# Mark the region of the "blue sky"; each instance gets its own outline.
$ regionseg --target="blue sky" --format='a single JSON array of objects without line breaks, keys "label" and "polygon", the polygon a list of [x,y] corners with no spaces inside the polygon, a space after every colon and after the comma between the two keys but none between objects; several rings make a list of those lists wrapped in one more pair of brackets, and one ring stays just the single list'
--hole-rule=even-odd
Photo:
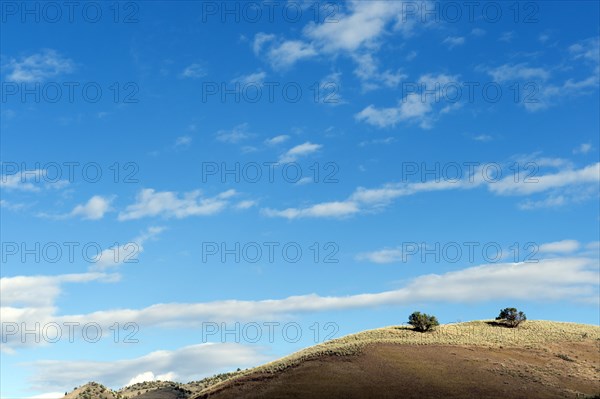
[{"label": "blue sky", "polygon": [[185,382],[220,372],[254,366],[327,339],[382,326],[404,323],[414,309],[434,314],[444,323],[495,317],[501,307],[516,306],[532,318],[599,324],[599,73],[598,4],[594,2],[484,3],[472,9],[468,3],[376,2],[320,3],[133,2],[113,4],[90,2],[72,9],[68,4],[2,2],[1,74],[2,397],[56,397],[91,379],[115,389],[139,380],[170,379]]}]

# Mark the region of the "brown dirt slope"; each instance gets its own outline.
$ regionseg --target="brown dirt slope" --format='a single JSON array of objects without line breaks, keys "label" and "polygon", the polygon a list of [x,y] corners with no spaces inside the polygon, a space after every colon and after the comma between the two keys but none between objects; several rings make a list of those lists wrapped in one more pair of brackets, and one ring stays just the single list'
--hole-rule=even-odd
[{"label": "brown dirt slope", "polygon": [[435,333],[418,334],[407,327],[391,327],[368,331],[324,343],[263,366],[246,371],[237,376],[202,391],[194,398],[226,399],[257,398],[362,398],[566,398],[589,397],[600,394],[600,327],[579,324],[536,321],[529,321],[517,329],[508,329],[483,321],[441,326]]}]

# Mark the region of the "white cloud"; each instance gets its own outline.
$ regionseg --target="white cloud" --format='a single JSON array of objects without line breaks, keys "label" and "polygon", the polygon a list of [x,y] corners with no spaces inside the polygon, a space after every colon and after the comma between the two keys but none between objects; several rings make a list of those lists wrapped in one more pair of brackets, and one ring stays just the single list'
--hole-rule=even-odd
[{"label": "white cloud", "polygon": [[597,67],[600,62],[600,38],[596,37],[592,37],[578,43],[571,45],[568,50],[572,55],[574,59],[583,59],[590,62]]},{"label": "white cloud", "polygon": [[574,155],[575,154],[580,154],[578,153],[585,154],[586,154],[592,150],[592,145],[588,143],[583,143],[578,147],[573,150]]},{"label": "white cloud", "polygon": [[426,118],[432,111],[431,102],[423,101],[419,94],[411,93],[402,100],[399,101],[397,107],[385,108],[377,108],[371,104],[354,116],[358,121],[365,122],[371,125],[383,128],[392,126],[396,126],[399,122],[412,120],[417,122],[421,122],[420,126],[425,129],[432,126]]},{"label": "white cloud", "polygon": [[572,45],[568,49],[572,57],[572,64],[577,65],[574,60],[582,60],[594,70],[586,77],[570,78],[560,82],[550,82],[551,73],[547,70],[563,70],[562,65],[553,68],[545,67],[532,67],[525,63],[515,64],[507,64],[494,68],[482,68],[496,81],[500,83],[513,80],[521,80],[531,85],[528,89],[530,93],[520,103],[527,111],[532,112],[543,110],[572,98],[589,95],[598,91],[600,69],[599,38],[592,38]]},{"label": "white cloud", "polygon": [[273,34],[267,34],[260,32],[255,35],[254,40],[252,45],[254,54],[258,56],[261,52],[263,48],[264,45],[276,39],[276,36]]},{"label": "white cloud", "polygon": [[401,120],[400,113],[401,103],[399,103],[398,107],[386,108],[377,108],[372,104],[368,106],[354,116],[358,121],[363,121],[371,125],[382,128],[394,126]]},{"label": "white cloud", "polygon": [[515,32],[511,31],[506,31],[508,32],[503,32],[500,36],[498,40],[504,42],[509,43],[516,37]]},{"label": "white cloud", "polygon": [[[535,300],[585,302],[598,297],[598,245],[585,247],[587,252],[580,254],[574,253],[575,244],[567,240],[563,242],[550,243],[546,247],[558,253],[569,253],[569,256],[551,254],[547,258],[542,251],[536,262],[486,264],[439,274],[425,274],[412,279],[399,288],[389,291],[329,297],[312,294],[275,299],[257,300],[227,300],[199,303],[160,303],[138,309],[113,309],[84,314],[58,315],[54,302],[60,291],[56,286],[66,282],[79,283],[111,277],[103,274],[95,274],[1,278],[0,282],[3,294],[2,318],[18,323],[26,321],[63,323],[68,321],[81,324],[95,322],[107,328],[115,323],[136,323],[142,329],[154,327],[171,328],[200,328],[202,321],[251,321],[269,320],[301,313],[375,307],[385,305],[407,305],[417,303],[478,303],[502,300]],[[72,362],[64,371],[76,378],[95,379],[104,382],[105,373],[123,379],[113,384],[124,384],[143,373],[151,372],[155,375],[174,373],[181,379],[191,379],[185,370],[172,366],[178,363],[163,351],[155,352],[156,357],[166,356],[173,361],[155,362],[153,357],[144,357],[132,362]],[[62,375],[56,362],[35,363],[47,369],[38,371],[40,390],[46,391],[57,388],[44,385],[44,377]],[[189,353],[194,367],[198,367],[197,358],[212,359],[223,358],[215,353],[210,356],[198,356],[197,347],[188,348],[182,353]],[[22,344],[17,336],[8,336],[8,342],[2,347],[5,351]],[[380,261],[397,255],[392,252],[378,254]],[[69,378],[54,378],[64,384]],[[215,365],[211,364],[209,371],[214,372]],[[97,377],[96,371],[101,372],[104,377]],[[194,369],[197,374],[203,371]]]},{"label": "white cloud", "polygon": [[26,206],[26,204],[20,203],[14,203],[3,199],[1,200],[0,201],[0,207],[9,210],[14,211],[18,211],[24,209]]},{"label": "white cloud", "polygon": [[449,36],[444,39],[442,43],[447,45],[449,49],[453,49],[454,47],[462,45],[466,42],[464,37],[456,36]]},{"label": "white cloud", "polygon": [[341,201],[339,202],[330,202],[322,203],[303,208],[290,208],[282,210],[276,210],[268,208],[263,209],[262,213],[270,217],[283,217],[289,219],[312,217],[319,218],[338,218],[352,215],[360,211],[356,203]]},{"label": "white cloud", "polygon": [[279,162],[284,163],[294,162],[300,157],[306,156],[316,152],[322,148],[322,145],[309,142],[305,142],[305,143],[295,146],[290,149],[280,157]]},{"label": "white cloud", "polygon": [[[304,29],[303,34],[324,52],[330,53],[339,51],[354,52],[362,48],[373,48],[379,45],[378,41],[386,32],[386,26],[395,20],[400,23],[408,20],[402,16],[403,2],[392,2],[378,1],[374,2],[356,1],[347,2],[349,11],[345,13],[340,12],[335,15],[337,22],[309,23]],[[400,29],[402,25],[398,24],[395,28]]]},{"label": "white cloud", "polygon": [[237,209],[243,210],[248,209],[257,205],[257,201],[251,200],[243,200],[245,201],[241,201],[236,204],[235,207]]},{"label": "white cloud", "polygon": [[[355,54],[353,58],[357,65],[353,73],[362,81],[362,87],[364,91],[367,91],[379,88],[382,85],[389,88],[395,88],[400,84],[402,80],[406,79],[407,75],[401,72],[401,70],[392,71],[388,69],[384,71],[380,71],[378,62],[371,53]],[[414,54],[413,59],[417,55],[413,51]]]},{"label": "white cloud", "polygon": [[[43,324],[56,321],[55,314],[58,310],[56,306],[56,301],[63,293],[63,286],[70,284],[82,284],[94,282],[113,283],[120,281],[120,275],[115,273],[110,274],[103,272],[112,267],[118,266],[128,260],[130,254],[135,260],[144,249],[143,245],[147,241],[155,238],[165,228],[161,227],[150,227],[129,243],[102,251],[98,256],[87,259],[90,265],[86,273],[54,275],[13,276],[0,278],[0,290],[2,294],[2,304],[0,310],[5,322],[25,322],[28,326],[37,323]],[[2,352],[14,353],[14,347],[27,346],[46,343],[45,341],[25,340],[19,339],[19,334],[13,335],[9,334],[3,329],[2,343],[9,343],[1,348]],[[6,255],[9,264],[14,258],[21,260],[21,255]],[[129,250],[128,244],[135,244],[134,253]]]},{"label": "white cloud", "polygon": [[[406,247],[402,247],[386,248],[379,250],[368,252],[358,253],[355,258],[360,261],[367,261],[378,264],[384,264],[404,262],[413,256],[412,248],[407,245]],[[537,247],[536,254],[532,259],[537,259],[537,254],[550,254],[552,255],[573,253],[581,248],[581,244],[575,240],[564,240],[560,241],[541,244]],[[427,243],[421,243],[420,247],[423,253],[423,246],[428,247]],[[509,249],[505,249],[507,253],[511,251]],[[419,245],[418,243],[414,243],[415,245]]]},{"label": "white cloud", "polygon": [[218,141],[235,144],[250,138],[254,135],[248,132],[248,123],[244,123],[234,127],[230,130],[221,130],[217,132],[216,137]]},{"label": "white cloud", "polygon": [[564,195],[558,195],[556,196],[550,196],[541,200],[533,201],[535,200],[528,200],[524,201],[518,205],[519,209],[526,210],[532,210],[546,208],[554,208],[561,207],[570,202]]},{"label": "white cloud", "polygon": [[356,259],[361,261],[364,260],[379,264],[395,263],[402,260],[402,251],[398,249],[384,249],[371,252],[361,253],[356,256]]},{"label": "white cloud", "polygon": [[54,50],[50,49],[44,49],[43,51],[19,58],[20,59],[11,58],[4,67],[5,71],[10,71],[5,80],[20,83],[40,82],[64,74],[73,72],[75,66],[72,60],[64,57]]},{"label": "white cloud", "polygon": [[267,62],[269,62],[274,69],[285,69],[290,67],[300,60],[313,57],[318,54],[311,44],[298,40],[286,40],[279,38],[272,34],[267,34],[260,32],[255,35],[253,43],[253,50],[255,55],[264,57]]},{"label": "white cloud", "polygon": [[267,58],[274,68],[278,69],[281,68],[288,68],[290,67],[300,60],[313,57],[317,55],[316,50],[311,45],[299,40],[286,40],[270,47],[267,54]]},{"label": "white cloud", "polygon": [[[480,303],[485,301],[511,299],[530,300],[563,300],[576,301],[597,296],[599,284],[597,277],[597,261],[595,257],[572,256],[566,257],[539,258],[537,262],[485,264],[440,274],[425,274],[408,281],[403,287],[390,291],[333,297],[325,297],[314,294],[256,301],[228,300],[204,303],[179,303],[157,304],[141,309],[117,309],[79,315],[67,315],[53,318],[58,322],[67,321],[84,323],[93,321],[108,327],[116,322],[133,322],[144,328],[155,326],[175,328],[179,326],[198,327],[203,320],[220,321],[266,320],[287,315],[310,312],[332,311],[356,308],[367,308],[384,305],[402,305],[426,302]],[[129,375],[125,381],[149,369],[145,368]],[[157,372],[167,372],[173,370],[165,369]]]},{"label": "white cloud", "polygon": [[261,352],[263,348],[250,345],[244,345],[232,343],[207,343],[187,346],[174,350],[158,350],[136,358],[110,361],[56,360],[40,360],[23,364],[34,369],[33,376],[30,381],[34,390],[58,390],[82,385],[92,380],[115,389],[135,382],[171,379],[186,382],[197,380],[212,375],[215,371],[222,372],[240,367],[245,368],[255,366],[270,359]]},{"label": "white cloud", "polygon": [[270,145],[276,145],[281,144],[287,141],[290,137],[289,135],[279,135],[265,140],[265,144]]},{"label": "white cloud", "polygon": [[202,65],[197,63],[194,63],[188,66],[181,72],[180,77],[185,78],[199,78],[203,77],[207,75],[206,71]]},{"label": "white cloud", "polygon": [[154,373],[150,371],[146,371],[133,377],[125,386],[130,386],[138,383],[156,381],[157,379],[154,374]]},{"label": "white cloud", "polygon": [[81,217],[82,219],[93,220],[98,220],[103,218],[106,213],[112,210],[111,204],[114,198],[106,197],[95,195],[89,199],[86,203],[81,205],[77,205],[71,212],[68,216],[75,217]]},{"label": "white cloud", "polygon": [[545,81],[550,77],[550,73],[544,68],[531,67],[524,63],[519,64],[505,64],[495,68],[491,68],[487,70],[488,73],[496,83],[500,83],[513,80],[526,80]]},{"label": "white cloud", "polygon": [[474,136],[472,140],[484,142],[488,142],[493,140],[493,138],[491,135],[483,134],[479,134],[481,135]]},{"label": "white cloud", "polygon": [[35,215],[38,217],[61,220],[69,218],[79,217],[84,220],[99,220],[103,218],[105,214],[113,210],[111,205],[115,197],[104,197],[99,195],[95,195],[88,200],[85,204],[76,205],[71,212],[63,214],[52,214],[41,212]]},{"label": "white cloud", "polygon": [[[147,371],[133,377],[125,386],[130,386],[136,384],[144,382],[161,381],[177,381],[178,379],[176,372],[168,372],[164,374],[156,375],[152,371]],[[187,382],[186,380],[181,382]]]},{"label": "white cloud", "polygon": [[309,184],[313,182],[314,178],[306,176],[298,180],[295,184],[298,185],[302,185]]},{"label": "white cloud", "polygon": [[542,86],[536,96],[532,100],[534,101],[524,101],[523,104],[528,111],[533,112],[545,109],[567,99],[590,94],[598,89],[599,77],[597,72],[582,80],[578,80],[569,79],[560,85],[550,84]]},{"label": "white cloud", "polygon": [[[372,53],[378,50],[381,45],[381,38],[392,33],[399,32],[406,36],[410,35],[415,28],[415,17],[405,10],[403,2],[397,1],[388,2],[384,1],[350,1],[343,4],[343,11],[338,11],[328,20],[321,23],[310,22],[302,29],[302,40],[287,40],[279,38],[271,34],[259,33],[254,37],[253,48],[255,55],[265,54],[273,68],[288,68],[300,60],[304,59],[313,58],[321,54],[329,55],[345,54],[351,56]],[[397,78],[390,76],[392,80]]]},{"label": "white cloud", "polygon": [[184,136],[177,137],[177,138],[174,145],[175,148],[188,147],[191,145],[192,141],[192,137],[186,135]]},{"label": "white cloud", "polygon": [[[543,174],[537,174],[529,179],[520,178],[516,182],[513,175],[497,180],[488,178],[484,180],[481,168],[475,168],[473,176],[466,176],[461,180],[455,181],[443,179],[410,183],[389,183],[375,189],[357,188],[347,199],[340,201],[330,201],[298,208],[289,208],[282,210],[267,208],[262,211],[266,216],[293,219],[308,217],[343,217],[379,209],[387,205],[396,198],[413,195],[423,192],[474,189],[480,187],[485,187],[493,194],[499,195],[524,196],[548,192],[551,199],[567,194],[579,201],[592,196],[589,191],[597,193],[597,186],[600,181],[600,162],[580,169],[572,169],[569,164],[562,170],[555,173]],[[528,202],[520,205],[521,209],[533,209],[542,205]],[[556,205],[561,205],[567,203],[566,199],[562,197]],[[539,166],[545,162],[542,158]]]},{"label": "white cloud", "polygon": [[359,143],[359,146],[363,147],[369,145],[386,144],[390,144],[395,142],[398,140],[394,137],[390,136],[385,138],[379,139],[375,139],[363,141]]},{"label": "white cloud", "polygon": [[212,215],[220,212],[229,205],[229,198],[237,194],[235,190],[228,190],[213,197],[201,197],[201,191],[197,190],[185,193],[181,196],[175,192],[158,192],[153,189],[143,189],[137,194],[135,203],[128,206],[124,211],[119,213],[118,218],[119,221],[133,220],[148,217],[152,217],[161,216],[167,218],[173,217],[179,219],[194,216],[201,216]]},{"label": "white cloud", "polygon": [[393,30],[408,33],[411,29],[411,18],[402,14],[402,2],[374,2],[353,1],[346,3],[348,9],[344,12],[337,12],[334,17],[336,21],[318,23],[312,22],[306,25],[303,31],[303,35],[315,53],[324,54],[347,54],[358,64],[355,73],[363,82],[363,90],[371,90],[377,88],[382,84],[388,87],[396,87],[405,76],[399,70],[395,71],[388,70],[380,71],[373,54],[379,49],[381,38],[390,32],[386,27],[396,20]]},{"label": "white cloud", "polygon": [[486,31],[484,29],[478,28],[474,28],[471,30],[471,34],[475,36],[480,37],[486,34]]},{"label": "white cloud", "polygon": [[590,185],[597,184],[600,180],[600,163],[595,163],[579,169],[568,169],[562,170],[556,173],[534,176],[530,179],[521,179],[517,182],[515,182],[514,176],[506,177],[499,181],[488,185],[491,192],[503,195],[527,195],[565,187],[579,185]]},{"label": "white cloud", "polygon": [[139,259],[139,255],[144,251],[144,243],[149,240],[156,238],[166,228],[158,226],[152,226],[131,241],[119,246],[105,249],[97,257],[93,259],[93,264],[90,270],[95,271],[104,271],[110,268],[116,267],[124,263],[137,263]]},{"label": "white cloud", "polygon": [[20,170],[13,174],[6,174],[0,175],[0,189],[7,190],[37,192],[44,188],[61,189],[70,183],[66,180],[56,180],[56,176],[49,174],[47,170],[41,169],[36,169],[34,170]]},{"label": "white cloud", "polygon": [[[2,293],[2,307],[17,306],[34,307],[41,311],[52,309],[57,298],[61,293],[61,285],[69,283],[82,283],[94,281],[110,281],[113,277],[103,273],[82,273],[78,274],[69,274],[53,276],[24,276],[4,277],[0,278],[0,285]],[[10,316],[6,315],[6,320],[11,320]]]},{"label": "white cloud", "polygon": [[355,115],[355,119],[380,128],[392,127],[397,125],[399,122],[418,123],[421,128],[426,129],[431,128],[437,117],[435,112],[439,107],[439,114],[443,114],[457,108],[451,104],[441,108],[441,106],[444,102],[442,92],[443,88],[450,83],[458,82],[458,78],[454,76],[442,74],[437,75],[425,74],[420,77],[417,85],[420,89],[419,93],[411,92],[398,102],[395,107],[382,108],[378,108],[371,104]]},{"label": "white cloud", "polygon": [[266,73],[262,71],[257,72],[246,75],[243,75],[233,79],[233,82],[238,82],[242,85],[257,85],[259,86],[263,84],[266,77]]},{"label": "white cloud", "polygon": [[555,242],[546,243],[539,246],[539,252],[544,253],[554,253],[552,254],[561,253],[570,253],[578,250],[581,245],[578,241],[574,240],[563,240]]}]

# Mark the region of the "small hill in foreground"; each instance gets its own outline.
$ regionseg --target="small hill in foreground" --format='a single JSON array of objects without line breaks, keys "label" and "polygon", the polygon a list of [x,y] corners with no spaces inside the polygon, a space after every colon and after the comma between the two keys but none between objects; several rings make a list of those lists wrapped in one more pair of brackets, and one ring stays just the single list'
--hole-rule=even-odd
[{"label": "small hill in foreground", "polygon": [[[498,398],[580,398],[600,396],[600,327],[580,324],[543,321],[528,321],[515,329],[504,328],[491,320],[440,325],[434,332],[419,333],[406,326],[394,326],[361,332],[311,347],[273,362],[249,370],[217,376],[194,383],[147,382],[113,392],[115,398],[163,399],[314,398]],[[79,390],[67,395],[67,399],[87,399],[80,396],[71,396]]]}]

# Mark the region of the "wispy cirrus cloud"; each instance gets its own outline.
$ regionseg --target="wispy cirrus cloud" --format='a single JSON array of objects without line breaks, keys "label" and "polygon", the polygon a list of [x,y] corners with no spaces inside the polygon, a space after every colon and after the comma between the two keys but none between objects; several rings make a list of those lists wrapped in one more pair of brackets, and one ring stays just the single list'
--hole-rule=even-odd
[{"label": "wispy cirrus cloud", "polygon": [[183,135],[185,136],[180,136],[176,138],[174,145],[174,148],[186,148],[190,146],[193,140],[191,136],[187,135]]},{"label": "wispy cirrus cloud", "polygon": [[[600,181],[600,162],[577,169],[573,168],[569,165],[562,165],[563,169],[556,172],[537,175],[531,179],[520,179],[516,182],[514,176],[509,176],[496,180],[484,179],[480,169],[476,169],[472,175],[457,181],[443,180],[436,180],[408,183],[389,183],[377,188],[370,188],[358,187],[349,197],[343,200],[330,201],[306,206],[281,209],[265,208],[261,212],[268,217],[280,217],[289,219],[310,218],[342,218],[365,212],[375,211],[389,205],[394,199],[426,192],[439,192],[451,190],[468,190],[484,187],[492,194],[503,196],[530,196],[543,193],[548,193],[548,198],[563,197],[558,205],[564,205],[576,201],[581,194],[586,194],[586,199],[598,194],[597,186]],[[526,205],[520,204],[521,209],[536,209],[532,204]],[[546,162],[542,159],[540,165]]]},{"label": "wispy cirrus cloud", "polygon": [[232,80],[233,83],[239,83],[242,85],[254,85],[259,86],[263,84],[265,79],[267,75],[264,71],[259,71],[245,75],[239,76]]},{"label": "wispy cirrus cloud", "polygon": [[103,272],[109,269],[117,267],[125,263],[137,263],[139,260],[139,256],[144,250],[144,243],[155,238],[167,228],[160,226],[151,226],[144,231],[132,240],[124,244],[105,249],[94,258],[92,266],[90,268],[91,271],[96,271]]},{"label": "wispy cirrus cloud", "polygon": [[198,63],[193,63],[184,68],[180,75],[181,78],[186,78],[197,79],[203,77],[207,75],[207,72],[205,68],[202,64]]},{"label": "wispy cirrus cloud", "polygon": [[591,144],[589,143],[584,143],[582,144],[573,150],[573,153],[576,154],[586,154],[590,152],[593,148]]},{"label": "wispy cirrus cloud", "polygon": [[528,63],[513,63],[505,64],[495,67],[481,67],[477,69],[485,71],[497,82],[501,83],[513,81],[520,82],[524,85],[528,85],[528,96],[519,103],[529,112],[541,111],[561,103],[568,99],[589,95],[598,91],[600,84],[600,46],[598,37],[587,39],[570,45],[567,50],[570,55],[570,61],[573,65],[570,69],[578,68],[578,74],[570,77],[561,77],[559,73],[565,69],[560,65],[552,66],[532,66]]},{"label": "wispy cirrus cloud", "polygon": [[66,74],[73,72],[75,69],[75,63],[70,59],[63,56],[57,51],[53,49],[45,49],[40,52],[27,55],[17,58],[10,58],[3,68],[6,73],[6,80],[12,82],[23,83],[40,82]]},{"label": "wispy cirrus cloud", "polygon": [[247,123],[243,123],[235,126],[231,129],[227,130],[219,130],[216,134],[216,140],[222,142],[232,144],[236,144],[246,140],[255,136],[255,135],[249,132],[249,127]]},{"label": "wispy cirrus cloud", "polygon": [[0,175],[0,188],[9,191],[14,191],[37,192],[43,189],[61,189],[69,184],[69,180],[57,179],[44,169],[36,169],[34,170],[20,170],[15,173]]},{"label": "wispy cirrus cloud", "polygon": [[265,140],[265,144],[270,145],[268,146],[278,145],[283,143],[290,139],[290,136],[288,135],[279,135]]},{"label": "wispy cirrus cloud", "polygon": [[451,50],[456,47],[464,44],[466,40],[465,37],[459,36],[448,36],[441,42],[444,44]]}]

